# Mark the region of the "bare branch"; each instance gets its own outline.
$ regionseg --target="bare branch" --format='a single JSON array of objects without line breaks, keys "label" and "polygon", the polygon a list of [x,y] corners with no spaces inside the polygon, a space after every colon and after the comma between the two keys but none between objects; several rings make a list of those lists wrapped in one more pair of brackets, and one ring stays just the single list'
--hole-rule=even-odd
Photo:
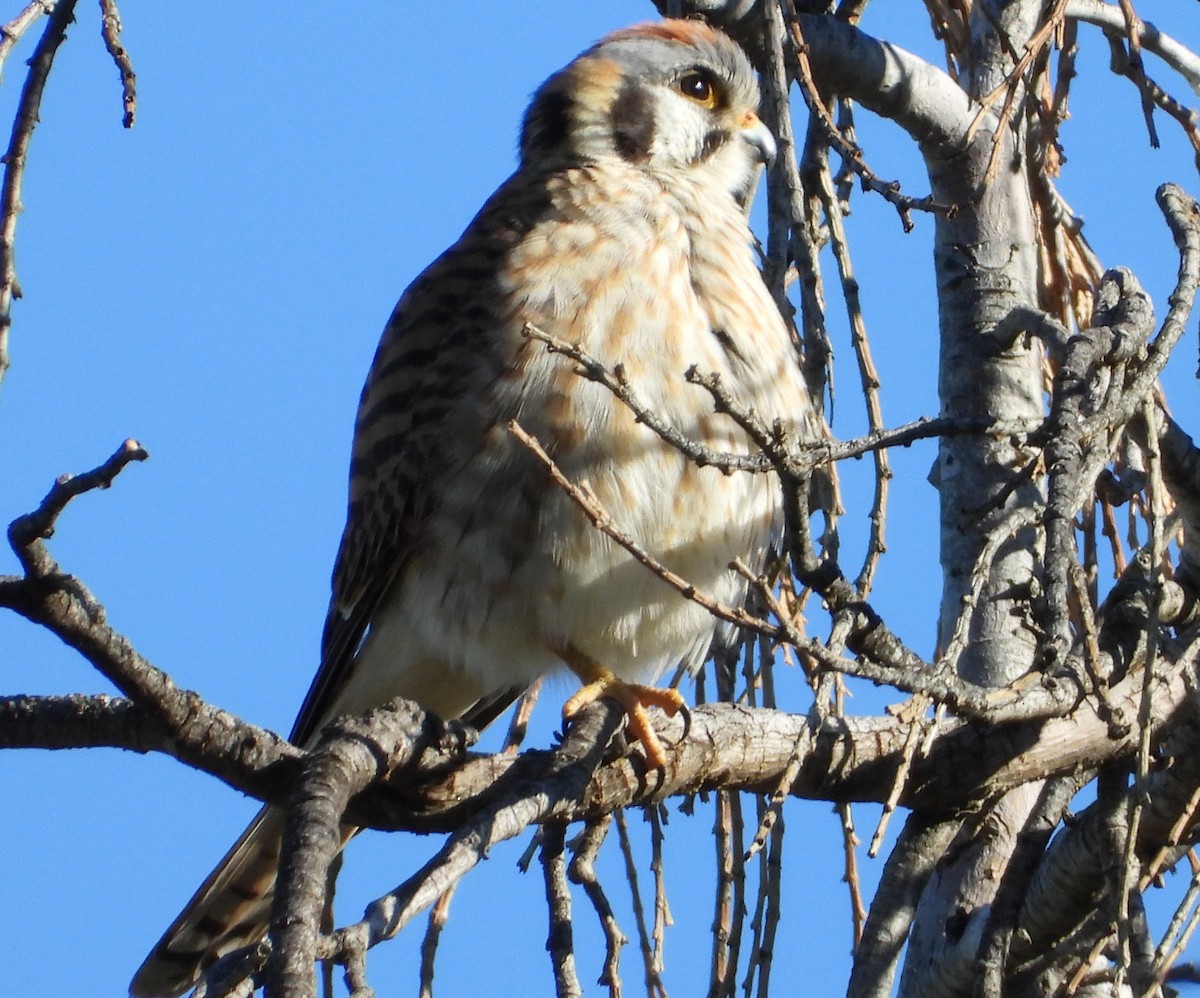
[{"label": "bare branch", "polygon": [[[1200,56],[1168,35],[1161,32],[1155,25],[1139,18],[1137,26],[1137,41],[1142,48],[1153,53],[1186,78],[1193,90],[1200,96]],[[1068,0],[1066,12],[1067,17],[1086,22],[1110,31],[1123,31],[1125,27],[1124,16],[1120,8],[1102,0]]]},{"label": "bare branch", "polygon": [[33,0],[15,17],[0,28],[0,67],[4,63],[15,45],[35,22],[53,10],[52,0]]},{"label": "bare branch", "polygon": [[420,710],[402,702],[375,710],[365,718],[345,718],[328,725],[304,761],[288,802],[271,918],[271,949],[264,971],[267,988],[281,995],[316,996],[314,969],[330,867],[343,845],[347,834],[340,825],[350,799],[373,782],[417,761],[425,737],[426,719]]},{"label": "bare branch", "polygon": [[612,821],[611,815],[605,815],[597,819],[589,821],[580,835],[568,871],[571,881],[583,887],[600,921],[605,940],[606,951],[603,970],[598,980],[599,985],[608,986],[610,998],[621,998],[622,990],[619,969],[620,950],[628,941],[621,930],[605,893],[596,876],[595,869],[595,860]]},{"label": "bare branch", "polygon": [[1107,448],[1089,459],[1098,442],[1087,440],[1084,431],[1098,394],[1092,379],[1108,374],[1095,369],[1105,364],[1122,365],[1137,355],[1154,322],[1147,296],[1129,271],[1115,271],[1105,275],[1092,327],[1068,342],[1055,380],[1045,460],[1049,476],[1049,495],[1043,520],[1046,532],[1045,581],[1048,643],[1046,668],[1053,669],[1065,658],[1073,640],[1068,618],[1068,587],[1072,567],[1075,563],[1074,517],[1083,498],[1091,495],[1099,464],[1108,462]]},{"label": "bare branch", "polygon": [[645,984],[648,998],[667,998],[666,990],[662,983],[660,965],[648,931],[636,867],[624,809],[619,809],[613,812],[628,885],[638,933],[639,949],[643,963]]},{"label": "bare branch", "polygon": [[566,825],[560,822],[550,822],[543,826],[540,851],[550,920],[550,927],[546,947],[552,959],[556,998],[582,998],[583,992],[575,972],[572,920],[572,908],[564,855]]},{"label": "bare branch", "polygon": [[451,888],[437,900],[431,909],[425,936],[421,947],[420,998],[433,998],[433,984],[436,956],[442,932],[449,919],[450,904],[455,892],[455,888]]},{"label": "bare branch", "polygon": [[122,84],[123,114],[123,127],[131,129],[136,115],[136,77],[129,54],[120,41],[119,37],[122,30],[122,23],[116,0],[100,0],[101,12],[102,35],[106,49],[113,60],[119,72]]},{"label": "bare branch", "polygon": [[808,109],[820,124],[830,147],[836,150],[846,164],[859,176],[863,189],[877,192],[896,207],[906,232],[913,228],[911,210],[919,210],[952,215],[957,210],[956,206],[938,203],[932,196],[916,198],[900,194],[900,183],[884,181],[865,165],[862,149],[849,145],[832,119],[818,91],[809,57],[809,45],[805,37],[805,30],[791,0],[784,0],[788,15],[788,21],[797,69],[796,77]]},{"label": "bare branch", "polygon": [[22,297],[15,270],[14,253],[17,216],[22,211],[21,192],[30,141],[38,120],[44,88],[59,47],[65,39],[67,26],[72,22],[77,0],[57,0],[44,33],[31,59],[15,117],[8,147],[4,157],[4,176],[0,191],[0,383],[10,365],[8,345],[13,299]]},{"label": "bare branch", "polygon": [[8,531],[9,542],[28,575],[34,577],[42,577],[58,570],[41,541],[53,536],[57,519],[72,500],[92,490],[109,488],[119,473],[131,462],[148,460],[149,455],[135,440],[127,439],[108,460],[95,469],[75,476],[65,475],[58,478],[36,511],[17,518],[10,525]]},{"label": "bare branch", "polygon": [[360,952],[398,933],[417,913],[426,908],[484,858],[493,845],[519,834],[525,827],[570,809],[580,800],[607,744],[624,719],[622,709],[611,701],[599,701],[581,711],[561,747],[554,754],[526,754],[497,800],[475,817],[460,826],[443,848],[413,877],[368,907],[364,920],[340,930],[321,944],[315,956],[321,959],[343,959],[345,955]]}]

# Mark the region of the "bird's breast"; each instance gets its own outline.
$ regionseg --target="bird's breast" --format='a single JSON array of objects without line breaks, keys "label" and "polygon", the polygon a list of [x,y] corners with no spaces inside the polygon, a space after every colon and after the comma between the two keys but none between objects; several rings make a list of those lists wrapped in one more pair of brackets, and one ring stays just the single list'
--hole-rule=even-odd
[{"label": "bird's breast", "polygon": [[[690,228],[668,202],[637,202],[609,196],[601,213],[576,204],[532,227],[507,255],[496,288],[506,303],[498,336],[505,337],[512,362],[475,404],[493,415],[481,440],[463,440],[459,469],[426,519],[422,545],[403,582],[406,592],[420,591],[424,602],[406,600],[414,629],[453,620],[452,633],[439,635],[458,667],[499,677],[544,670],[546,651],[570,646],[626,675],[656,673],[684,660],[698,665],[715,631],[713,617],[658,576],[646,562],[658,564],[723,604],[740,604],[746,584],[729,566],[735,558],[757,568],[780,529],[780,499],[775,476],[701,467],[659,436],[602,385],[581,376],[576,363],[527,335],[528,325],[577,346],[626,379],[640,403],[685,437],[717,453],[752,453],[749,438],[730,418],[716,413],[711,395],[686,379],[689,368],[718,375],[731,395],[766,418],[801,418],[807,407],[788,334],[751,260],[744,221],[712,218],[713,234]],[[569,480],[587,492],[618,532],[646,553],[641,560],[601,530],[506,428],[512,418],[539,441]]]}]

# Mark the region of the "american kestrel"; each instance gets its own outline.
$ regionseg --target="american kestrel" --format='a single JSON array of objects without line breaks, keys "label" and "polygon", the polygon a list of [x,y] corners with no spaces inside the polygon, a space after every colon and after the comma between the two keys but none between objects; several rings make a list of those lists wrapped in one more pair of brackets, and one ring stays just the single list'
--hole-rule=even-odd
[{"label": "american kestrel", "polygon": [[[536,679],[565,665],[587,684],[582,699],[612,695],[635,713],[656,696],[625,681],[651,680],[670,667],[701,665],[715,634],[714,617],[662,581],[594,526],[508,428],[516,419],[572,481],[587,486],[618,527],[673,571],[726,605],[741,603],[747,583],[729,567],[734,558],[758,567],[781,530],[781,501],[776,477],[700,467],[637,420],[606,388],[578,376],[575,365],[527,334],[530,326],[575,345],[623,373],[641,401],[688,437],[718,452],[751,452],[749,437],[684,372],[717,373],[734,399],[801,435],[812,418],[790,335],[757,270],[745,208],[775,142],[756,114],[758,87],[746,55],[728,37],[697,21],[670,20],[617,31],[542,84],[523,119],[519,168],[480,210],[459,240],[411,284],[390,318],[363,389],[354,438],[347,521],[334,572],[320,667],[290,738],[310,745],[326,722],[404,696],[445,718],[477,719]],[[180,994],[219,955],[258,939],[266,929],[283,818],[269,806],[256,819],[165,935],[132,982],[134,996]],[[643,718],[634,732],[655,764],[661,750]]]}]

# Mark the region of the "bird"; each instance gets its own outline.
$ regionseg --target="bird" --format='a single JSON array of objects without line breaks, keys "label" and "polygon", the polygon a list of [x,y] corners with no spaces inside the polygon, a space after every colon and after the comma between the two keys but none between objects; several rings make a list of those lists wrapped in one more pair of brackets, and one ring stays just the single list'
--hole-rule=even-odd
[{"label": "bird", "polygon": [[[347,520],[336,559],[319,668],[290,736],[294,744],[311,747],[326,722],[404,697],[443,718],[482,722],[538,678],[567,669],[584,683],[566,713],[599,696],[617,699],[636,722],[632,735],[652,765],[664,760],[644,706],[678,707],[680,694],[646,685],[671,668],[701,666],[719,629],[712,613],[674,589],[593,525],[510,428],[513,421],[540,444],[565,477],[585,488],[616,525],[659,562],[717,601],[739,606],[748,583],[730,564],[761,567],[783,530],[778,476],[702,466],[653,431],[605,386],[579,376],[577,364],[552,351],[531,330],[566,341],[620,373],[641,403],[684,436],[718,453],[756,453],[750,435],[685,374],[691,369],[717,375],[728,394],[793,441],[811,436],[813,417],[791,329],[761,279],[747,207],[777,146],[758,113],[759,85],[746,54],[730,37],[698,20],[668,19],[617,30],[585,51],[536,89],[520,127],[519,164],[451,246],[411,283],[390,315],[362,391],[351,453]],[[221,955],[261,939],[267,928],[283,821],[281,809],[265,806],[135,974],[130,993],[138,998],[180,995]]]}]

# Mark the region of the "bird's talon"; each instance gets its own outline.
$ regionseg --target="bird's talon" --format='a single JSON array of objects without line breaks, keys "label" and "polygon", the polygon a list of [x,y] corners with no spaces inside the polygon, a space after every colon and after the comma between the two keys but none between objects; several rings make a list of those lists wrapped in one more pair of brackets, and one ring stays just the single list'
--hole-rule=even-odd
[{"label": "bird's talon", "polygon": [[669,716],[684,712],[685,737],[690,725],[690,717],[683,697],[677,690],[626,683],[598,664],[579,654],[572,651],[563,653],[562,657],[586,684],[563,704],[563,720],[569,720],[590,703],[602,698],[614,699],[623,709],[627,718],[627,730],[632,741],[641,743],[649,767],[661,770],[666,760],[666,752],[662,742],[654,728],[646,707],[659,707]]},{"label": "bird's talon", "polygon": [[681,736],[674,744],[678,745],[687,739],[690,733],[692,724],[692,713],[689,707],[684,703],[680,703],[679,711],[683,725],[683,730]]}]

